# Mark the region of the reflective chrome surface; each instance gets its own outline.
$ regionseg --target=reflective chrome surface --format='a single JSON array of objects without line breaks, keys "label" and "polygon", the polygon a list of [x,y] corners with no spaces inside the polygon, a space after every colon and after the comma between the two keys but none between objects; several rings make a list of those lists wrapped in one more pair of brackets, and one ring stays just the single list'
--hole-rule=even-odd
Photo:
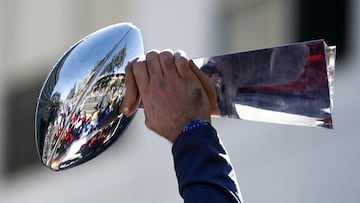
[{"label": "reflective chrome surface", "polygon": [[227,117],[258,121],[305,126],[313,126],[329,128],[333,128],[332,115],[333,86],[335,62],[335,47],[328,47],[323,40],[306,42],[265,49],[230,54],[194,60],[195,62],[213,81],[217,89],[219,105],[221,113],[221,117]]},{"label": "reflective chrome surface", "polygon": [[[35,134],[38,152],[42,163],[53,170],[61,170],[73,167],[92,159],[106,149],[124,133],[132,118],[127,118],[118,112],[126,89],[125,80],[125,66],[130,59],[145,54],[140,30],[128,23],[123,23],[107,27],[91,34],[78,42],[66,52],[53,68],[44,84],[39,96],[35,120],[36,130]],[[332,128],[332,106],[335,57],[335,47],[327,47],[323,40],[319,40],[259,50],[224,55],[194,60],[197,65],[212,79],[217,90],[221,117],[230,118],[235,118],[276,123]]]},{"label": "reflective chrome surface", "polygon": [[119,109],[125,90],[125,66],[131,58],[144,54],[143,42],[140,31],[131,24],[124,23],[108,27],[91,34],[78,42],[66,52],[53,68],[42,88],[39,98],[36,115],[36,139],[38,152],[43,163],[53,170],[61,170],[78,165],[96,156],[112,144],[124,131],[131,119],[119,114]]}]

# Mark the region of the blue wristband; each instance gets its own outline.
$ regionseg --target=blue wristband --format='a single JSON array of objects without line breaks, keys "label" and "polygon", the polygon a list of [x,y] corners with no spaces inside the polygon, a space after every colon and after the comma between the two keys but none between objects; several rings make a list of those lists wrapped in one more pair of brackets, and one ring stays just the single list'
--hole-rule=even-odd
[{"label": "blue wristband", "polygon": [[208,126],[209,124],[209,122],[202,120],[194,120],[190,122],[185,125],[185,127],[184,127],[182,132],[185,133],[193,129],[203,126]]}]

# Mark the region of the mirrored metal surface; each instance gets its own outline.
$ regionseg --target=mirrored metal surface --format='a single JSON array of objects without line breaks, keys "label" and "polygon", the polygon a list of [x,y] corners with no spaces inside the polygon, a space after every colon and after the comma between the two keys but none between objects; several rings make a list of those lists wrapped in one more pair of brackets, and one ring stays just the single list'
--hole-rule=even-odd
[{"label": "mirrored metal surface", "polygon": [[[68,50],[53,68],[44,84],[39,96],[35,119],[36,130],[35,134],[38,152],[42,163],[53,170],[62,170],[76,166],[93,158],[105,150],[124,133],[132,118],[128,118],[119,113],[119,108],[126,90],[125,71],[126,64],[130,59],[145,54],[140,30],[128,23],[121,23],[100,30],[88,36],[81,40]],[[229,54],[194,60],[198,67],[212,79],[217,90],[219,107],[222,118],[236,118],[275,123],[332,128],[333,86],[335,59],[335,48],[326,46],[323,40],[312,41],[265,49]]]},{"label": "mirrored metal surface", "polygon": [[333,86],[335,62],[335,47],[328,47],[323,40],[299,43],[271,48],[198,59],[194,61],[213,81],[217,90],[219,106],[221,113],[221,117],[239,118],[249,120],[294,125],[333,128],[332,115]]},{"label": "mirrored metal surface", "polygon": [[125,92],[125,66],[131,58],[144,54],[143,42],[140,31],[131,24],[124,23],[111,26],[98,31],[82,39],[67,51],[54,67],[43,86],[39,97],[36,115],[36,139],[38,152],[43,163],[53,170],[59,170],[75,166],[96,156],[110,146],[124,131],[131,119],[119,114],[119,108]]}]

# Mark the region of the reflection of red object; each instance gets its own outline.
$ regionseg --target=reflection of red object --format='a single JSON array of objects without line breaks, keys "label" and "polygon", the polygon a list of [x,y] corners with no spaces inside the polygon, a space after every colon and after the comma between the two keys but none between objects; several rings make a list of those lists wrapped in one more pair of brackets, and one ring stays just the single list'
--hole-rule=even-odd
[{"label": "reflection of red object", "polygon": [[72,120],[73,125],[75,122],[76,124],[77,119],[77,115],[75,115]]},{"label": "reflection of red object", "polygon": [[107,134],[103,131],[100,137],[102,139],[104,139],[105,138]]},{"label": "reflection of red object", "polygon": [[323,56],[322,54],[312,54],[308,56],[307,59],[309,61],[314,61],[321,60]]},{"label": "reflection of red object", "polygon": [[63,128],[63,126],[61,126],[58,130],[56,136],[59,137],[62,132]]},{"label": "reflection of red object", "polygon": [[90,141],[88,146],[90,147],[95,144],[95,142],[103,140],[106,138],[107,133],[105,131],[107,130],[104,130],[101,134],[93,137]]},{"label": "reflection of red object", "polygon": [[218,78],[218,74],[209,74],[208,77],[212,79],[217,78]]},{"label": "reflection of red object", "polygon": [[90,141],[88,146],[90,147],[96,142],[97,138],[97,136],[93,137]]},{"label": "reflection of red object", "polygon": [[319,87],[323,88],[328,86],[327,79],[327,70],[325,58],[323,50],[324,50],[324,45],[321,41],[307,44],[310,50],[310,54],[308,55],[307,60],[305,64],[304,70],[302,74],[297,80],[287,84],[281,85],[262,85],[248,86],[238,87],[236,91],[257,90],[287,90],[297,92]]},{"label": "reflection of red object", "polygon": [[333,122],[331,118],[327,118],[322,121],[324,121],[324,125],[329,126],[327,127],[333,128]]},{"label": "reflection of red object", "polygon": [[75,138],[73,134],[71,129],[69,127],[66,132],[62,138],[63,143],[64,141],[64,146],[66,146],[70,144]]}]

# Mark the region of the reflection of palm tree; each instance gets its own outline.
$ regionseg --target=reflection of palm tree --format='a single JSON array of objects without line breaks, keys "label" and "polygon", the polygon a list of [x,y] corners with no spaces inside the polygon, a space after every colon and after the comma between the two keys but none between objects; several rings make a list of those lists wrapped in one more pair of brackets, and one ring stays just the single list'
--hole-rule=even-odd
[{"label": "reflection of palm tree", "polygon": [[[107,64],[103,70],[100,72],[103,74],[110,73],[114,73],[116,69],[119,69],[123,64],[125,60],[127,52],[127,45],[125,44],[123,48],[122,48],[112,57],[111,62]],[[109,52],[106,56],[97,62],[92,71],[93,72],[98,72],[104,65],[109,58],[112,53],[114,52],[118,45],[117,43]]]},{"label": "reflection of palm tree", "polygon": [[[43,154],[43,150],[45,139],[47,133],[46,133],[50,123],[48,119],[49,119],[49,109],[51,109],[51,107],[49,107],[50,98],[55,86],[56,85],[59,78],[59,73],[61,69],[61,68],[70,52],[69,50],[63,57],[54,67],[44,85],[40,95],[38,99],[38,103],[36,115],[36,129],[38,130],[36,138],[37,138],[36,142],[38,143],[38,152],[39,154]],[[50,105],[53,107],[54,103]],[[45,153],[44,156],[46,156]]]},{"label": "reflection of palm tree", "polygon": [[126,52],[127,48],[126,45],[116,54],[115,54],[110,63],[106,65],[105,70],[104,68],[103,73],[110,73],[114,74],[116,69],[119,69],[123,64],[126,56]]},{"label": "reflection of palm tree", "polygon": [[60,100],[61,94],[58,92],[57,92],[53,94],[50,99],[49,102],[47,109],[46,115],[48,116],[48,122],[51,123],[54,121],[57,115],[57,112],[60,107]]}]

